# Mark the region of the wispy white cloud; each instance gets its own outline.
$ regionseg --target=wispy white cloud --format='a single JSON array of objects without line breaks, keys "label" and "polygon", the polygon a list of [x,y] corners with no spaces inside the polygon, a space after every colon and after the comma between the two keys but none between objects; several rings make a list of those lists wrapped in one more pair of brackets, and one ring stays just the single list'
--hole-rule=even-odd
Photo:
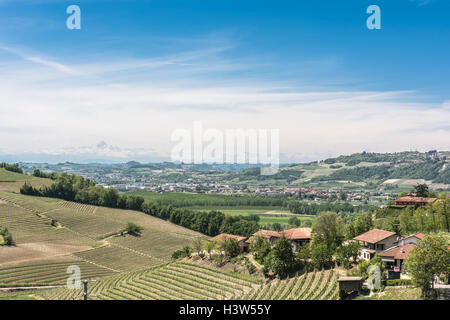
[{"label": "wispy white cloud", "polygon": [[69,67],[63,64],[43,58],[43,57],[36,56],[28,53],[23,52],[19,49],[13,48],[6,46],[0,44],[0,49],[7,52],[12,53],[17,56],[27,61],[28,61],[43,65],[65,73],[73,74],[76,72],[73,70]]},{"label": "wispy white cloud", "polygon": [[[234,76],[220,77],[230,70],[252,71],[257,63],[245,63],[224,58],[224,47],[218,47],[144,59],[129,59],[115,60],[98,58],[93,63],[63,64],[54,65],[40,61],[30,64],[18,62],[0,66],[0,110],[2,117],[0,128],[4,126],[0,151],[8,153],[86,154],[90,156],[125,158],[146,157],[150,160],[159,157],[169,157],[172,144],[170,138],[173,131],[179,128],[191,130],[194,120],[202,120],[205,128],[253,128],[280,129],[280,151],[288,161],[325,157],[364,150],[382,152],[416,149],[450,149],[450,103],[424,103],[416,99],[418,93],[411,91],[382,92],[302,88],[287,81],[265,80]],[[107,147],[91,146],[102,140],[109,142]],[[18,55],[25,61],[30,61],[28,55]]]}]

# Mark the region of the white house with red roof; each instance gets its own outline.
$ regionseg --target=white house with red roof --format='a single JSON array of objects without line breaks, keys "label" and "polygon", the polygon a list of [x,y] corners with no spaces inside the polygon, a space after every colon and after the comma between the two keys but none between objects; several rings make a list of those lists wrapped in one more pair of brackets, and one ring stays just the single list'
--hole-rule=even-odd
[{"label": "white house with red roof", "polygon": [[387,231],[379,229],[371,229],[371,230],[358,236],[352,239],[359,242],[361,247],[360,248],[358,256],[359,256],[359,259],[370,260],[375,254],[396,246],[399,240],[399,236],[394,232]]}]

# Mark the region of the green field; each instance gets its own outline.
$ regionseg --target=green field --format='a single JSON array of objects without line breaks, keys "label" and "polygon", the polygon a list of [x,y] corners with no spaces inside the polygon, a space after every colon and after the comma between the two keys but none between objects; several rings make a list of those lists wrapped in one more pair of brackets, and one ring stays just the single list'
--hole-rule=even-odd
[{"label": "green field", "polygon": [[0,191],[5,191],[18,192],[21,187],[25,181],[31,185],[35,187],[39,187],[45,185],[49,185],[53,182],[47,179],[44,179],[28,175],[9,171],[3,168],[0,168]]},{"label": "green field", "polygon": [[227,209],[253,209],[266,208],[270,210],[282,209],[284,198],[280,196],[274,197],[261,196],[250,194],[210,194],[198,193],[176,192],[166,192],[160,193],[141,190],[139,191],[128,192],[125,194],[142,196],[145,200],[163,205],[171,205],[175,207],[185,208],[210,209],[208,208]]}]

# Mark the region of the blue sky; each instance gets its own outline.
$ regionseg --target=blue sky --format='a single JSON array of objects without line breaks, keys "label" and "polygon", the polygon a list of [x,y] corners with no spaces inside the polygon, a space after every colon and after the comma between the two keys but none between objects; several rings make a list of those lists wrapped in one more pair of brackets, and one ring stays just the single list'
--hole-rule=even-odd
[{"label": "blue sky", "polygon": [[[450,0],[297,1],[187,1],[112,1],[0,0],[0,85],[4,93],[0,108],[7,121],[0,122],[0,131],[11,141],[0,144],[0,154],[37,153],[72,155],[86,152],[93,157],[117,157],[154,160],[166,158],[170,152],[170,132],[180,127],[191,128],[193,120],[203,120],[206,126],[223,129],[235,126],[257,128],[280,128],[280,151],[284,161],[301,161],[360,151],[384,151],[450,149],[449,106],[450,102]],[[72,3],[81,7],[82,30],[67,30],[65,8]],[[381,9],[381,30],[366,29],[366,7],[376,3]],[[95,147],[99,141],[106,141],[111,148],[105,155]]]}]

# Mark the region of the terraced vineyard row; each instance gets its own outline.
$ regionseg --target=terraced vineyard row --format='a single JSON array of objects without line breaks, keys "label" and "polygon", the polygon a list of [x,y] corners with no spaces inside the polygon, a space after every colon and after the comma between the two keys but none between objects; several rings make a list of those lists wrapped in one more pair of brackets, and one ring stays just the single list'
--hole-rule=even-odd
[{"label": "terraced vineyard row", "polygon": [[56,285],[65,284],[71,273],[67,273],[67,268],[73,265],[78,266],[80,269],[82,279],[96,278],[104,277],[115,273],[113,271],[79,260],[73,260],[75,261],[31,264],[15,266],[4,268],[0,268],[0,287],[21,286],[46,285]]},{"label": "terraced vineyard row", "polygon": [[75,210],[81,212],[85,213],[89,213],[91,214],[95,212],[96,207],[91,205],[74,202],[66,201],[60,201],[56,204],[60,207],[63,208],[67,208]]},{"label": "terraced vineyard row", "polygon": [[144,229],[139,237],[129,235],[119,236],[108,239],[109,242],[120,245],[163,260],[170,261],[171,254],[175,251],[190,243],[194,237],[191,236],[172,234],[169,237],[167,232],[155,230]]},{"label": "terraced vineyard row", "polygon": [[112,219],[108,219],[104,217],[93,214],[88,214],[84,212],[77,211],[71,208],[59,208],[50,212],[46,213],[47,216],[57,220],[58,221],[68,228],[88,237],[100,239],[108,235],[122,231],[124,229],[125,225]]},{"label": "terraced vineyard row", "polygon": [[285,280],[277,280],[265,285],[258,290],[254,290],[241,297],[245,300],[334,300],[338,298],[337,273],[332,270],[326,270],[307,273],[301,276]]},{"label": "terraced vineyard row", "polygon": [[56,228],[50,225],[48,219],[42,218],[35,214],[27,210],[8,204],[0,204],[0,225],[6,226],[14,236],[14,241],[17,243],[44,241],[62,240],[69,241],[80,237],[65,229],[60,228]]},{"label": "terraced vineyard row", "polygon": [[[240,274],[225,272],[217,269],[186,262],[175,262],[145,270],[125,273],[119,275],[102,278],[97,282],[89,284],[89,293],[93,295],[90,299],[132,300],[173,300],[192,299],[196,300],[219,299],[268,300],[334,300],[338,299],[337,273],[331,270],[313,272],[286,280],[276,280],[266,285],[257,280]],[[40,294],[44,299],[72,299],[81,297],[81,290],[69,290],[65,288],[58,288],[49,290],[42,290]]]},{"label": "terraced vineyard row", "polygon": [[105,246],[94,249],[74,253],[74,255],[84,260],[95,263],[99,265],[108,267],[118,271],[129,271],[142,269],[157,265],[166,262],[150,256],[144,255],[134,251],[112,245],[110,246]]},{"label": "terraced vineyard row", "polygon": [[[147,270],[126,273],[101,279],[90,286],[90,294],[96,295],[91,299],[136,300],[168,300],[191,299],[199,300],[214,299],[229,299],[238,298],[249,291],[259,288],[260,284],[257,280],[241,275],[185,262],[175,262]],[[40,297],[47,299],[72,299],[81,296],[81,290],[70,290],[66,288],[58,288],[49,290],[41,290]]]},{"label": "terraced vineyard row", "polygon": [[59,200],[51,198],[38,197],[34,196],[25,196],[21,194],[6,192],[0,192],[0,199],[8,200],[34,212],[45,212],[54,209],[56,204]]}]

